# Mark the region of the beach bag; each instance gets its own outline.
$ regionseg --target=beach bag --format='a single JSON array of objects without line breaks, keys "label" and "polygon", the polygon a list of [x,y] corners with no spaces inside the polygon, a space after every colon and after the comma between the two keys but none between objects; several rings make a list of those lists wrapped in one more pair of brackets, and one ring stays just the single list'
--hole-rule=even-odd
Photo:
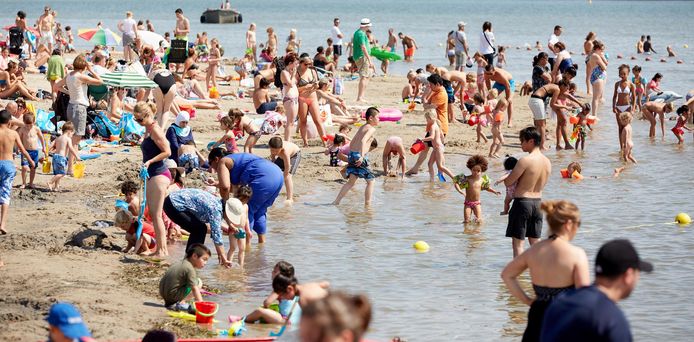
[{"label": "beach bag", "polygon": [[70,99],[69,95],[60,91],[59,90],[51,108],[54,112],[53,122],[55,125],[59,121],[63,121],[67,119],[67,109]]},{"label": "beach bag", "polygon": [[122,142],[131,142],[135,143],[139,142],[141,138],[145,132],[145,128],[137,123],[134,119],[133,114],[129,113],[124,113],[121,118],[119,126],[121,135],[120,135]]},{"label": "beach bag", "polygon": [[36,124],[42,132],[50,132],[55,131],[56,127],[54,123],[50,121],[56,114],[52,112],[49,113],[42,109],[38,109],[36,112]]},{"label": "beach bag", "polygon": [[13,27],[9,29],[9,53],[17,55],[21,55],[23,42],[24,41],[23,32],[20,27]]},{"label": "beach bag", "polygon": [[333,85],[333,93],[336,95],[343,95],[344,91],[344,86],[343,81],[341,77],[338,76],[334,78]]},{"label": "beach bag", "polygon": [[273,60],[274,65],[275,63],[276,69],[274,79],[274,84],[277,88],[282,89],[283,85],[281,79],[281,73],[284,69],[285,68],[284,61],[283,59],[279,57],[275,57]]},{"label": "beach bag", "polygon": [[109,138],[112,136],[118,136],[120,133],[120,126],[114,123],[102,112],[94,113],[95,115],[92,116],[92,122],[95,128],[98,135],[104,138]]}]

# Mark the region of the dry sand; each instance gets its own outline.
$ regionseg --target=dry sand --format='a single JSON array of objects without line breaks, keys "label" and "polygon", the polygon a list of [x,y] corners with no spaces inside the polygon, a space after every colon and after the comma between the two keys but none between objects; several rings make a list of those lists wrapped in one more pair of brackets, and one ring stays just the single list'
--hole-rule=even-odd
[{"label": "dry sand", "polygon": [[[167,318],[158,297],[158,280],[166,266],[149,263],[132,254],[125,256],[119,251],[126,245],[123,233],[112,227],[98,228],[94,223],[98,220],[112,220],[115,212],[113,204],[121,182],[127,179],[136,180],[136,171],[141,162],[139,147],[118,146],[104,149],[115,153],[87,162],[86,175],[83,179],[64,178],[61,183],[64,192],[47,192],[44,185],[51,176],[39,173],[35,181],[42,189],[14,189],[7,228],[10,234],[0,236],[0,258],[5,264],[0,270],[0,286],[3,292],[0,301],[0,340],[38,340],[47,337],[45,317],[51,304],[57,301],[71,301],[79,307],[95,337],[101,339],[124,339],[141,337],[149,328],[165,326],[189,336],[205,334],[179,321]],[[339,176],[335,168],[328,167],[328,158],[317,140],[302,151],[303,159],[295,179],[295,193],[298,197],[317,181],[337,193]],[[381,170],[380,156],[386,139],[392,135],[400,136],[407,145],[424,135],[425,120],[419,105],[417,111],[406,113],[401,123],[383,122],[378,126],[376,135],[381,147],[370,154],[374,170]],[[368,86],[367,95],[373,105],[398,108],[405,111],[407,106],[399,101],[401,90],[406,82],[403,76],[376,77]],[[464,124],[451,124],[446,147],[446,154],[488,154],[489,144],[476,144],[474,128]],[[501,153],[519,153],[517,131],[532,123],[526,99],[515,94],[514,128],[502,128],[507,143]],[[222,135],[215,118],[218,111],[198,110],[197,118],[190,122],[200,148]],[[252,99],[221,100],[222,112],[234,107],[252,111]],[[346,81],[344,97],[349,105],[356,99],[356,81]],[[28,75],[30,87],[48,89],[48,83],[42,75]],[[256,153],[266,157],[269,153],[267,146],[268,136],[260,138]],[[47,108],[50,101],[42,100],[36,107]],[[408,164],[413,165],[415,158],[409,154]],[[14,185],[21,184],[19,170]],[[199,184],[199,180],[188,181],[189,186]],[[338,127],[329,127],[329,133],[335,132]],[[179,242],[174,248],[183,248]],[[487,136],[491,138],[488,127]]]}]

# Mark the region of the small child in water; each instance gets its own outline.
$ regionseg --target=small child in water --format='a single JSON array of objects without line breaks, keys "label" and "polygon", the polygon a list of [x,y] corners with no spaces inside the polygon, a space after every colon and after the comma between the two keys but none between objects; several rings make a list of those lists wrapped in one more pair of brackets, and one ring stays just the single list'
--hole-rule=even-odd
[{"label": "small child in water", "polygon": [[54,141],[51,147],[51,151],[54,151],[52,162],[54,176],[47,184],[50,191],[57,191],[58,189],[60,180],[65,176],[67,172],[68,163],[67,154],[72,154],[77,161],[82,161],[72,143],[72,137],[75,132],[74,126],[72,122],[65,122],[62,128],[62,135]]},{"label": "small child in water", "polygon": [[[511,201],[513,200],[517,183],[517,182],[510,185],[506,187],[506,195],[504,201],[504,208],[500,215],[508,215],[510,208]],[[516,165],[518,161],[515,157],[508,157],[504,162],[504,167],[505,171],[504,175],[499,178],[494,184],[497,185],[501,183],[509,176]]]},{"label": "small child in water", "polygon": [[[23,157],[21,158],[22,174],[22,188],[33,188],[37,165],[39,164],[39,150],[40,146],[43,146],[46,157],[48,155],[46,147],[46,142],[39,128],[34,125],[35,117],[32,113],[23,114],[23,121],[25,125],[18,130],[22,143],[30,156],[34,163],[34,167],[30,167],[28,160]],[[29,184],[26,183],[26,176],[27,170],[29,173]]]},{"label": "small child in water", "polygon": [[[127,254],[130,250],[130,249],[135,247],[137,241],[136,234],[137,226],[138,226],[136,217],[126,210],[120,210],[115,214],[114,225],[127,233],[125,237],[128,244],[123,252]],[[156,250],[156,245],[155,232],[152,224],[142,221],[142,234],[143,242],[138,251],[135,251],[136,254],[147,253],[151,250]]]},{"label": "small child in water", "polygon": [[574,126],[572,136],[576,138],[575,149],[578,150],[580,145],[581,151],[584,151],[586,138],[588,130],[592,130],[587,118],[591,113],[591,105],[588,103],[586,103],[581,106],[581,111],[577,115],[578,120]]},{"label": "small child in water", "polygon": [[182,301],[193,299],[198,302],[203,300],[201,292],[202,282],[197,275],[196,269],[203,269],[211,255],[210,251],[205,245],[196,243],[191,245],[187,250],[185,259],[173,265],[166,271],[159,284],[159,292],[164,301],[166,309],[176,311],[191,311],[192,306]]},{"label": "small child in water", "polygon": [[[403,178],[405,174],[406,170],[406,156],[405,148],[401,137],[396,136],[392,136],[387,139],[383,152],[383,166],[384,174],[389,177],[397,177],[397,172],[399,168],[401,171],[401,178]],[[394,169],[390,162],[392,156],[397,156],[397,164]]]},{"label": "small child in water", "polygon": [[140,209],[140,201],[138,195],[139,188],[138,184],[133,181],[128,180],[122,183],[120,189],[121,193],[125,196],[125,201],[128,206],[128,211],[134,216],[139,215]]},{"label": "small child in water", "polygon": [[470,223],[471,214],[474,213],[477,222],[482,222],[481,197],[481,189],[499,195],[501,192],[494,190],[491,186],[491,181],[487,175],[483,174],[488,169],[488,161],[481,155],[474,155],[468,159],[466,166],[471,170],[471,175],[467,176],[462,173],[454,177],[454,185],[457,191],[465,197],[464,206],[464,223]]},{"label": "small child in water", "polygon": [[672,129],[672,131],[678,140],[678,145],[684,144],[684,130],[691,132],[693,131],[686,126],[689,115],[690,115],[689,110],[687,105],[683,105],[677,109],[677,114],[676,125]]},{"label": "small child in water", "polygon": [[[243,317],[229,315],[230,324],[243,319],[247,323],[251,323],[260,322],[270,324],[283,324],[289,315],[293,300],[280,300],[278,294],[273,291],[263,302],[262,307],[255,310],[249,314]],[[271,274],[271,280],[280,275],[290,278],[294,277],[295,271],[293,265],[288,262],[281,260],[274,267]],[[299,314],[290,318],[290,323],[298,323]],[[279,305],[274,303],[278,301]]]},{"label": "small child in water", "polygon": [[623,112],[619,114],[619,118],[623,127],[620,137],[621,147],[623,154],[623,158],[626,163],[630,161],[636,164],[637,162],[633,156],[633,150],[632,129],[631,122],[633,118],[631,112]]},{"label": "small child in water", "polygon": [[248,216],[248,202],[252,196],[252,188],[248,185],[244,184],[236,190],[235,197],[227,200],[225,211],[232,225],[229,229],[229,249],[227,253],[227,259],[231,261],[236,248],[238,246],[238,262],[240,267],[243,268],[245,259],[246,242],[250,242],[252,238],[252,234],[250,230]]}]

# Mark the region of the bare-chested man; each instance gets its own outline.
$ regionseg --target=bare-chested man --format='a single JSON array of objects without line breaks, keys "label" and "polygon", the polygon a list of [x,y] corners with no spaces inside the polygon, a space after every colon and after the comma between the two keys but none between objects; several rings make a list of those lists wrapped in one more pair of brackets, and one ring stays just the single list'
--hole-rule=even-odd
[{"label": "bare-chested man", "polygon": [[[395,34],[394,33],[394,29],[391,27],[388,31],[389,36],[388,39],[386,46],[387,51],[392,52],[394,53],[396,50],[397,38]],[[390,59],[383,59],[381,65],[381,69],[385,76],[386,73],[387,74],[388,67],[390,63]]]},{"label": "bare-chested man", "polygon": [[[512,75],[507,70],[496,68],[491,64],[489,64],[485,67],[485,71],[484,75],[486,84],[488,89],[495,88],[500,94],[504,93],[508,106],[508,127],[512,127],[513,95],[515,88],[515,82]],[[494,81],[494,85],[490,87],[491,80]]]},{"label": "bare-chested man", "polygon": [[53,34],[54,18],[51,12],[51,8],[47,5],[44,9],[44,13],[38,18],[37,24],[39,31],[39,36],[37,46],[44,45],[49,51],[53,51],[54,39]]},{"label": "bare-chested man", "polygon": [[174,30],[174,37],[178,39],[188,40],[188,35],[190,32],[190,23],[188,19],[184,16],[181,8],[175,9],[176,21],[176,26]]},{"label": "bare-chested man", "polygon": [[409,36],[404,34],[400,32],[399,31],[398,36],[401,40],[403,46],[404,56],[404,60],[407,61],[412,61],[415,50],[419,48],[418,47],[416,43],[416,40]]},{"label": "bare-chested man", "polygon": [[540,208],[542,193],[551,172],[551,164],[549,160],[540,150],[541,136],[535,127],[528,127],[521,130],[519,134],[522,150],[530,154],[519,160],[509,176],[503,181],[507,187],[516,184],[515,194],[509,214],[506,236],[512,238],[512,245],[514,258],[522,253],[524,249],[523,243],[526,237],[531,245],[538,241],[541,236],[543,220]]}]

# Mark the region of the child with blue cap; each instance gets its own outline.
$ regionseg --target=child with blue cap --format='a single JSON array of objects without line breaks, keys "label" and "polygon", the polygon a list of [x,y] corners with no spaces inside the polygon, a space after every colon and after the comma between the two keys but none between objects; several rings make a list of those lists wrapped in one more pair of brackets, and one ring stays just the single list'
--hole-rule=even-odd
[{"label": "child with blue cap", "polygon": [[46,319],[49,325],[49,341],[55,342],[90,341],[94,341],[91,337],[91,333],[84,323],[79,311],[76,307],[68,303],[60,302],[55,304],[50,308],[49,313]]}]

